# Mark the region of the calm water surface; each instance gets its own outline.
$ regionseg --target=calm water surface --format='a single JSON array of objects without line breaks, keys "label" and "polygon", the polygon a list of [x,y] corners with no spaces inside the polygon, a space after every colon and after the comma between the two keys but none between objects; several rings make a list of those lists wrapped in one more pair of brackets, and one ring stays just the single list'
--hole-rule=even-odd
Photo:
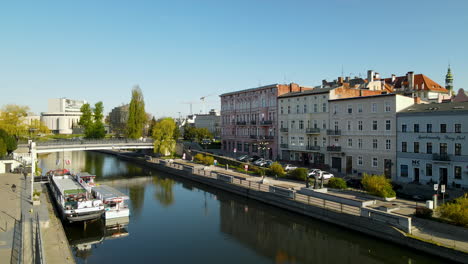
[{"label": "calm water surface", "polygon": [[76,259],[77,263],[256,263],[447,263],[446,261],[329,224],[282,210],[248,199],[199,184],[164,173],[119,160],[112,156],[94,152],[68,152],[42,155],[40,165],[44,171],[63,167],[64,161],[70,160],[71,164],[64,167],[76,172],[86,171],[97,175],[97,180],[110,185],[129,195],[131,214],[129,225],[118,229],[107,229],[102,221],[97,221],[84,225],[79,223],[65,225],[65,229]]}]

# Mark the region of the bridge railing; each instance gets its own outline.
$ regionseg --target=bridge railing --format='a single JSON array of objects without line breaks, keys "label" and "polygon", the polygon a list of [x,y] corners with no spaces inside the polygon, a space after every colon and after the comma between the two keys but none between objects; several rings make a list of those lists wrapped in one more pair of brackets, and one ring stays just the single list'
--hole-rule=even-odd
[{"label": "bridge railing", "polygon": [[[137,144],[146,143],[153,143],[153,139],[149,138],[145,138],[147,139],[95,139],[97,140],[89,139],[78,139],[80,140],[72,139],[64,140],[42,141],[38,141],[36,142],[36,146],[50,146],[71,145],[83,145],[88,144],[92,145],[103,144],[124,144],[133,143]],[[21,146],[26,147],[29,145],[25,144],[19,145]]]}]

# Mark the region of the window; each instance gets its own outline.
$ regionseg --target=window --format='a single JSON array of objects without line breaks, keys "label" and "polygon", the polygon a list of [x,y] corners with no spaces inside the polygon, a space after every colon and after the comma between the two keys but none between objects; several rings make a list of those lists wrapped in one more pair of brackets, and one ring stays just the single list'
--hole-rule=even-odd
[{"label": "window", "polygon": [[357,163],[357,165],[362,166],[363,164],[363,157],[362,156],[358,156]]},{"label": "window", "polygon": [[386,141],[386,150],[390,150],[391,148],[391,141],[392,140],[388,139]]},{"label": "window", "polygon": [[377,139],[373,139],[373,149],[377,149],[378,147],[378,140]]},{"label": "window", "polygon": [[402,152],[407,152],[407,142],[402,142]]},{"label": "window", "polygon": [[378,159],[374,157],[373,159],[372,157],[372,167],[378,167]]},{"label": "window", "polygon": [[299,122],[299,129],[304,129],[304,122],[305,121],[301,120]]},{"label": "window", "polygon": [[385,112],[390,112],[391,110],[390,102],[385,102]]},{"label": "window", "polygon": [[296,145],[295,137],[291,137],[290,142],[291,145]]},{"label": "window", "polygon": [[[307,113],[307,106],[308,105],[304,104],[303,113]],[[305,98],[304,97],[304,99],[305,99]]]},{"label": "window", "polygon": [[291,122],[291,129],[294,129],[295,123],[295,122],[293,119]]},{"label": "window", "polygon": [[455,133],[461,133],[461,124],[455,124]]},{"label": "window", "polygon": [[347,107],[347,112],[350,114],[352,114],[352,109],[353,111],[352,107],[353,106],[349,104]]},{"label": "window", "polygon": [[362,149],[362,147],[363,143],[361,138],[359,138],[358,141],[358,148],[361,149]]},{"label": "window", "polygon": [[318,105],[316,104],[314,104],[314,112],[318,112]]},{"label": "window", "polygon": [[426,132],[428,133],[432,133],[432,124],[427,124],[426,127]]},{"label": "window", "polygon": [[440,124],[440,133],[446,133],[447,132],[446,128],[446,124]]},{"label": "window", "polygon": [[372,103],[372,112],[375,113],[377,112],[377,104],[376,103]]},{"label": "window", "polygon": [[454,178],[457,179],[461,179],[462,174],[462,170],[461,168],[463,167],[459,166],[455,166],[454,169]]},{"label": "window", "polygon": [[351,131],[352,123],[349,119],[347,122],[347,130],[350,131]]},{"label": "window", "polygon": [[284,138],[283,140],[283,136],[281,136],[280,139],[280,144],[283,144]]},{"label": "window", "polygon": [[431,163],[427,163],[426,166],[426,176],[432,176],[432,165]]},{"label": "window", "polygon": [[323,129],[326,129],[326,122],[324,119],[322,125]]},{"label": "window", "polygon": [[299,108],[301,107],[298,105],[296,105],[296,113],[299,114],[300,112]]},{"label": "window", "polygon": [[400,177],[408,177],[408,165],[400,165]]},{"label": "window", "polygon": [[432,154],[432,144],[431,142],[427,142],[426,145],[426,153],[428,154]]},{"label": "window", "polygon": [[299,145],[302,146],[304,145],[304,138],[303,137],[299,137]]},{"label": "window", "polygon": [[447,143],[440,143],[439,148],[440,149],[439,153],[442,155],[446,155],[447,153]]},{"label": "window", "polygon": [[319,146],[317,145],[318,143],[318,138],[316,137],[314,137],[314,146]]},{"label": "window", "polygon": [[413,151],[415,153],[419,153],[419,142],[414,142]]},{"label": "window", "polygon": [[361,113],[363,112],[363,108],[362,104],[358,104],[358,112]]},{"label": "window", "polygon": [[407,132],[407,125],[406,124],[402,124],[401,132]]},{"label": "window", "polygon": [[415,133],[419,133],[419,124],[414,124],[414,129],[413,129]]},{"label": "window", "polygon": [[455,146],[455,155],[460,156],[461,154],[461,148],[462,148],[460,143],[456,143]]},{"label": "window", "polygon": [[283,106],[281,106],[280,109],[280,113],[283,114]]},{"label": "window", "polygon": [[334,124],[334,130],[337,131],[339,130],[338,121],[335,121]]},{"label": "window", "polygon": [[327,138],[323,137],[322,142],[322,146],[325,147],[326,145],[326,139]]},{"label": "window", "polygon": [[283,128],[283,124],[284,124],[282,120],[280,123],[280,125],[281,123],[280,128]]},{"label": "window", "polygon": [[350,137],[348,140],[348,147],[352,147],[352,140]]},{"label": "window", "polygon": [[327,112],[327,107],[326,103],[323,103],[322,106],[322,112]]},{"label": "window", "polygon": [[290,114],[291,113],[290,108],[290,106],[288,106],[288,114]]},{"label": "window", "polygon": [[391,130],[391,120],[386,120],[386,130],[389,131]]},{"label": "window", "polygon": [[358,130],[361,131],[363,130],[363,121],[358,121]]},{"label": "window", "polygon": [[372,130],[374,130],[374,131],[378,129],[377,120],[373,120],[372,125]]}]

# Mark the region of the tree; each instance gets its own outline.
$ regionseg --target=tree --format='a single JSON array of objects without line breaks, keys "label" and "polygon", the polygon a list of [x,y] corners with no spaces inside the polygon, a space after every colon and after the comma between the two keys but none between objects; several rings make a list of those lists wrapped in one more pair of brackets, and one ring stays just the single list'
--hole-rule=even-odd
[{"label": "tree", "polygon": [[186,123],[184,126],[184,132],[183,136],[184,140],[188,140],[192,141],[197,137],[197,133],[196,128],[191,126]]},{"label": "tree", "polygon": [[5,143],[4,142],[3,138],[0,137],[0,158],[2,158],[6,156],[7,152],[7,147]]},{"label": "tree", "polygon": [[178,141],[177,140],[180,138],[180,130],[178,126],[177,127],[177,123],[174,129],[173,136],[174,134],[174,140]]},{"label": "tree", "polygon": [[[29,131],[33,131],[36,133],[47,134],[51,133],[50,132],[49,128],[41,121],[39,120],[31,120],[31,123],[28,128]],[[33,137],[35,136],[33,135],[32,135]]]},{"label": "tree", "polygon": [[83,127],[85,135],[85,137],[87,137],[88,138],[91,134],[92,127],[91,127],[93,122],[92,117],[92,113],[90,105],[87,103],[81,106],[80,110],[82,114],[78,123],[79,125]]},{"label": "tree", "polygon": [[391,197],[395,197],[397,195],[396,194],[392,187],[390,179],[388,179],[383,175],[372,175],[364,174],[362,181],[363,186],[366,191],[370,194],[385,198]]},{"label": "tree", "polygon": [[127,137],[130,138],[136,139],[141,137],[143,133],[143,129],[147,120],[145,109],[145,105],[143,95],[141,90],[139,86],[135,86],[132,90],[132,97],[129,108],[129,112],[127,124]]},{"label": "tree", "polygon": [[2,107],[0,114],[0,128],[4,130],[9,134],[15,136],[27,135],[27,127],[24,121],[25,116],[26,117],[30,107],[11,104]]},{"label": "tree", "polygon": [[151,135],[153,135],[153,130],[157,122],[154,116],[153,116],[150,122],[149,123],[149,135],[153,136]]},{"label": "tree", "polygon": [[328,187],[338,189],[346,189],[347,187],[347,185],[344,179],[340,178],[336,178],[334,177],[330,179],[328,183]]},{"label": "tree", "polygon": [[450,202],[444,204],[437,208],[437,210],[443,218],[446,218],[451,220],[457,224],[463,226],[468,227],[468,196],[466,192],[463,197],[460,197]]},{"label": "tree", "polygon": [[104,126],[103,121],[102,122],[104,116],[103,113],[104,109],[103,104],[101,101],[95,104],[94,113],[94,122],[92,126],[92,130],[91,137],[92,138],[100,139],[105,137],[105,130]]},{"label": "tree", "polygon": [[277,162],[274,162],[269,168],[267,172],[268,172],[268,175],[273,176],[284,177],[285,173],[284,169],[283,169],[282,165]]},{"label": "tree", "polygon": [[6,152],[9,154],[13,152],[13,151],[17,149],[17,141],[14,136],[11,135],[6,132],[5,130],[1,129],[0,130],[0,139],[2,139],[4,146],[5,144]]},{"label": "tree", "polygon": [[174,130],[176,126],[175,121],[171,118],[165,118],[157,122],[153,130],[154,148],[154,152],[166,156],[170,155],[175,152],[176,141],[174,139]]},{"label": "tree", "polygon": [[196,135],[197,141],[201,143],[204,139],[213,139],[213,136],[211,132],[206,128],[196,128]]}]

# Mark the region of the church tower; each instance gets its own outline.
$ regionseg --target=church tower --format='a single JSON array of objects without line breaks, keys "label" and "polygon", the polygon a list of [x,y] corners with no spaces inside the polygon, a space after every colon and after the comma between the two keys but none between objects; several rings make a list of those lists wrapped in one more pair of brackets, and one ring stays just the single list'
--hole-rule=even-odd
[{"label": "church tower", "polygon": [[451,72],[450,66],[449,64],[447,75],[446,73],[445,84],[446,85],[445,87],[448,91],[449,89],[449,94],[452,94],[453,92],[453,76]]}]

